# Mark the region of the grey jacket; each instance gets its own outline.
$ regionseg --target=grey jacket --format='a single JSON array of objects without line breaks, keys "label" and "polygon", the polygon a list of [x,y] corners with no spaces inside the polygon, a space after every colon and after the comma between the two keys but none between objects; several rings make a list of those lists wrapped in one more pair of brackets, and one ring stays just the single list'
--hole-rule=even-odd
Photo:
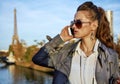
[{"label": "grey jacket", "polygon": [[[68,77],[69,77],[71,66],[72,57],[77,45],[79,41],[75,42],[64,43],[58,34],[55,38],[54,38],[44,46],[44,51],[48,53],[49,57],[48,62],[48,67],[53,67],[57,70],[63,73]],[[103,44],[100,41],[98,48],[98,53],[99,53],[96,65],[96,71],[95,73],[97,84],[113,84],[111,83],[109,82],[118,78],[120,78],[119,73],[118,59],[118,55],[114,50],[107,47]]]}]

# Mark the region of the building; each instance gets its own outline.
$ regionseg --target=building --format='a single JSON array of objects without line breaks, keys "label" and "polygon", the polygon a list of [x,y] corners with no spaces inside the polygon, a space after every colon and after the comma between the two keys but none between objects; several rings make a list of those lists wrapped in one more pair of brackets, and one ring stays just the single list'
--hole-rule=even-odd
[{"label": "building", "polygon": [[114,36],[113,29],[113,11],[109,10],[106,11],[106,16],[110,24],[110,27],[111,35]]}]

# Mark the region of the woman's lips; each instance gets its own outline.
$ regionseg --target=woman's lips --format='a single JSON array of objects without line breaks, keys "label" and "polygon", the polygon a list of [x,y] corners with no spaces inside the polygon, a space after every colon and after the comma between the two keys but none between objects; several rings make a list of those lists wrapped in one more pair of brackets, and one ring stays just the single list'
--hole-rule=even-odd
[{"label": "woman's lips", "polygon": [[78,33],[76,32],[78,31],[74,31],[74,34]]}]

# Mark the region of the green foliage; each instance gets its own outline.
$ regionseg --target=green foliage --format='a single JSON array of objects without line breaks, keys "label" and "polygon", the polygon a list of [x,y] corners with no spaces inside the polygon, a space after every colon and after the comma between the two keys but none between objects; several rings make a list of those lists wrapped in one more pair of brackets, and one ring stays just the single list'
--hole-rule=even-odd
[{"label": "green foliage", "polygon": [[36,49],[36,45],[31,45],[33,46],[28,47],[23,59],[24,59],[24,61],[30,62],[31,61],[34,54],[35,54],[37,47]]}]

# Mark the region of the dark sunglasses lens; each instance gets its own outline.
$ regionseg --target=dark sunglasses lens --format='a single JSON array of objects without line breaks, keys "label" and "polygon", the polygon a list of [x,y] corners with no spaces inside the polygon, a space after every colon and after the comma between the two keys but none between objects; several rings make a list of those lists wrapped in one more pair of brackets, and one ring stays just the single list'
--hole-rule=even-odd
[{"label": "dark sunglasses lens", "polygon": [[75,24],[77,28],[81,28],[82,27],[82,23],[79,19],[79,21],[76,21]]}]

